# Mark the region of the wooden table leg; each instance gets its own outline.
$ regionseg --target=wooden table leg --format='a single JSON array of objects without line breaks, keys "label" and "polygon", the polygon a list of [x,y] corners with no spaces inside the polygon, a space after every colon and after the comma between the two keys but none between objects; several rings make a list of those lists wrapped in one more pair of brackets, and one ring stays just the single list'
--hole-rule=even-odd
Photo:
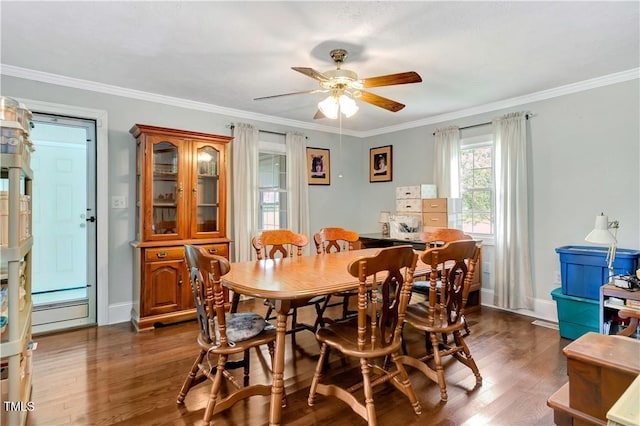
[{"label": "wooden table leg", "polygon": [[283,377],[285,358],[285,346],[287,315],[291,305],[290,301],[276,301],[275,305],[277,314],[275,350],[274,357],[271,399],[270,404],[270,425],[274,426],[280,424],[282,415],[282,398],[284,390],[284,382]]}]

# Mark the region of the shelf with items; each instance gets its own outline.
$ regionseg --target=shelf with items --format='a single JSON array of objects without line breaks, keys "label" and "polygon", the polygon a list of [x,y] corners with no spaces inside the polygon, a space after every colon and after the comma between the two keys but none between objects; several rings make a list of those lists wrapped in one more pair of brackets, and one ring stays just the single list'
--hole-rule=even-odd
[{"label": "shelf with items", "polygon": [[[640,312],[640,291],[633,291],[618,287],[611,284],[606,284],[600,287],[600,311],[599,315],[600,333],[605,334],[616,334],[624,329],[628,323],[627,319],[620,318],[618,314],[620,310],[624,309],[629,311]],[[636,329],[635,336],[640,338],[640,335]]]},{"label": "shelf with items", "polygon": [[3,316],[6,311],[6,325],[0,337],[2,347],[3,385],[5,380],[8,385],[6,393],[2,392],[2,424],[20,425],[26,422],[26,411],[6,411],[4,401],[21,406],[29,402],[31,391],[31,314],[32,310],[31,287],[32,254],[33,238],[31,234],[32,221],[31,216],[31,204],[33,172],[29,164],[33,147],[29,139],[31,113],[15,101],[5,97],[0,97],[0,272],[3,299]]}]

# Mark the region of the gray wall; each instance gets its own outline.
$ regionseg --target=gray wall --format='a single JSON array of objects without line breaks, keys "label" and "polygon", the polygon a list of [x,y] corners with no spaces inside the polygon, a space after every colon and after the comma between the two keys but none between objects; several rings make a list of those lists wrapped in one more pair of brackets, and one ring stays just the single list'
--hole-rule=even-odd
[{"label": "gray wall", "polygon": [[[619,247],[640,249],[640,130],[639,125],[640,107],[638,79],[498,111],[368,138],[343,137],[341,146],[338,135],[315,131],[301,130],[309,138],[307,145],[331,149],[332,174],[330,186],[310,186],[311,230],[330,225],[350,228],[362,233],[379,231],[378,216],[379,210],[393,210],[395,186],[432,182],[433,130],[452,124],[463,126],[489,121],[494,117],[512,111],[530,111],[535,115],[529,121],[531,147],[530,166],[532,257],[537,315],[548,318],[554,308],[549,292],[560,284],[555,281],[559,263],[554,248],[565,245],[584,245],[583,237],[591,230],[595,216],[601,212],[620,221]],[[296,129],[276,124],[248,120],[22,79],[2,75],[1,81],[3,95],[108,111],[109,129],[109,195],[126,195],[131,207],[134,200],[134,141],[128,131],[135,122],[221,134],[231,134],[226,125],[234,121],[250,122],[265,130],[283,132]],[[129,244],[134,235],[133,208],[125,210],[111,210],[109,222],[109,305],[131,303],[132,254]],[[369,183],[368,168],[369,148],[393,144],[393,182]],[[490,133],[490,125],[463,131],[462,137]],[[489,274],[485,278],[484,303],[491,303],[491,280]],[[492,251],[488,245],[483,253],[483,266],[490,266]]]}]

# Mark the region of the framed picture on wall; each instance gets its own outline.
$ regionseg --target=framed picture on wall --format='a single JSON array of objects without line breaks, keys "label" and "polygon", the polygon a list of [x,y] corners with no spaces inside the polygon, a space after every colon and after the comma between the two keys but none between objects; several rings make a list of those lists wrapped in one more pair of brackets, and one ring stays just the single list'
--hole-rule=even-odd
[{"label": "framed picture on wall", "polygon": [[370,182],[387,182],[392,181],[392,146],[390,145],[370,149]]},{"label": "framed picture on wall", "polygon": [[330,185],[330,149],[315,148],[309,147],[306,150],[307,162],[308,184],[311,185]]}]

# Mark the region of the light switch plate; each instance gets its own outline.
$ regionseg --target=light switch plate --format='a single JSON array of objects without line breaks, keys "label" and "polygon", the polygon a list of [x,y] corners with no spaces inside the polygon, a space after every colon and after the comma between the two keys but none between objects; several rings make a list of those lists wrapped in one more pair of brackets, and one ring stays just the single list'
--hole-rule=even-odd
[{"label": "light switch plate", "polygon": [[126,197],[122,195],[113,195],[112,198],[111,207],[114,209],[123,209],[127,207],[126,204]]}]

